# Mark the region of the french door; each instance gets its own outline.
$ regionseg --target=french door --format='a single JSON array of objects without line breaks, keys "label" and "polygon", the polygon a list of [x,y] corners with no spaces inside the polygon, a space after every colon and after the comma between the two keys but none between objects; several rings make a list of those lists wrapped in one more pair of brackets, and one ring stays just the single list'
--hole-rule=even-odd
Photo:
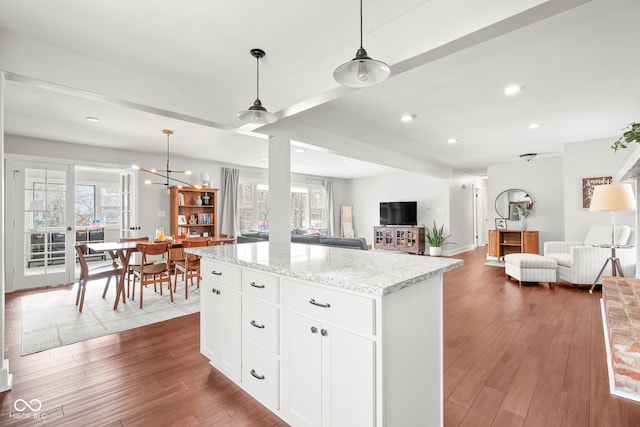
[{"label": "french door", "polygon": [[8,276],[7,285],[14,284],[14,291],[49,285],[70,283],[74,281],[75,261],[73,230],[74,169],[71,165],[15,160],[12,168],[13,176],[13,210],[7,209],[7,213],[12,211],[13,217],[6,222],[14,227],[14,232],[6,235],[13,235],[13,250],[7,245],[8,262],[7,266],[14,266]]}]

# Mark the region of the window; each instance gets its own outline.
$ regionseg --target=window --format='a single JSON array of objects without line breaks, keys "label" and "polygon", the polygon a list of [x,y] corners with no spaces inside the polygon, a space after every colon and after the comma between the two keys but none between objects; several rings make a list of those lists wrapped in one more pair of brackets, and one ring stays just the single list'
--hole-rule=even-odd
[{"label": "window", "polygon": [[[320,185],[299,185],[291,188],[291,207],[290,222],[291,228],[314,229],[321,229],[326,228],[326,212],[324,187]],[[266,231],[269,229],[268,208],[267,202],[268,196],[268,185],[241,179],[239,186],[238,219],[241,232],[252,230]]]},{"label": "window", "polygon": [[75,222],[76,226],[90,226],[95,216],[95,209],[96,205],[95,194],[95,186],[91,185],[75,185]]},{"label": "window", "polygon": [[90,226],[97,222],[102,225],[120,225],[121,201],[120,192],[118,184],[107,184],[95,185],[77,184],[75,187],[75,226]]}]

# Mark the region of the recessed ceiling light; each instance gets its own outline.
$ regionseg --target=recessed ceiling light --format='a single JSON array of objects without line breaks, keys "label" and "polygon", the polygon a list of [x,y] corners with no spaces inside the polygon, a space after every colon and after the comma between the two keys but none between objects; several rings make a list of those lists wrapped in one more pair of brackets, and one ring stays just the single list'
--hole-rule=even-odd
[{"label": "recessed ceiling light", "polygon": [[400,117],[403,122],[409,122],[415,119],[416,117],[416,115],[414,114],[406,114]]},{"label": "recessed ceiling light", "polygon": [[87,116],[86,119],[88,121],[92,122],[96,122],[100,121],[100,119],[96,117]]},{"label": "recessed ceiling light", "polygon": [[269,160],[267,159],[269,158],[263,157],[261,158],[260,159],[260,160],[265,161]]},{"label": "recessed ceiling light", "polygon": [[457,142],[457,139],[455,138],[449,138],[447,142],[450,144],[453,144]]},{"label": "recessed ceiling light", "polygon": [[530,130],[531,129],[537,129],[541,127],[541,124],[539,123],[532,123],[528,126]]},{"label": "recessed ceiling light", "polygon": [[524,89],[523,86],[519,85],[510,85],[506,87],[503,92],[506,95],[514,95],[520,92]]}]

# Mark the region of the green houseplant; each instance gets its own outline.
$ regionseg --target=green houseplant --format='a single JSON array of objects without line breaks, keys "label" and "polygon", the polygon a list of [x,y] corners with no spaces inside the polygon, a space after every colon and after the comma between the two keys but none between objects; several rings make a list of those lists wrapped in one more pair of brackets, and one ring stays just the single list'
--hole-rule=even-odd
[{"label": "green houseplant", "polygon": [[627,148],[629,143],[634,142],[640,143],[640,122],[635,122],[630,124],[625,129],[622,136],[618,140],[613,143],[611,147],[616,151],[619,149]]},{"label": "green houseplant", "polygon": [[453,244],[447,241],[451,235],[444,233],[444,224],[438,227],[434,221],[433,227],[425,227],[425,236],[430,246],[429,250],[430,256],[440,256],[442,252],[442,246],[446,244]]}]

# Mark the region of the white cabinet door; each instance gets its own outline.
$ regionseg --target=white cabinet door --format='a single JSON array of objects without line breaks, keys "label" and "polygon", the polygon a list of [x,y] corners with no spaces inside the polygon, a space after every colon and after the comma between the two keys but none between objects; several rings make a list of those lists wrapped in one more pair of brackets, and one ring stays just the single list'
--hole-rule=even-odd
[{"label": "white cabinet door", "polygon": [[210,360],[214,359],[214,354],[220,349],[216,344],[216,334],[214,326],[219,322],[215,318],[218,311],[216,305],[219,301],[216,295],[213,291],[213,284],[207,281],[202,281],[201,285],[200,308],[200,352]]},{"label": "white cabinet door", "polygon": [[314,320],[283,311],[281,318],[281,341],[282,399],[280,407],[285,421],[296,426],[321,426],[321,401],[322,397],[321,378],[321,354],[320,323]]},{"label": "white cabinet door", "polygon": [[201,334],[201,352],[210,359],[214,366],[234,381],[239,382],[241,377],[241,295],[238,291],[203,280],[202,289]]},{"label": "white cabinet door", "polygon": [[375,425],[375,363],[374,342],[370,339],[351,333],[336,327],[323,325],[321,329],[322,353],[322,394],[322,427],[369,427]]},{"label": "white cabinet door", "polygon": [[291,313],[285,310],[282,314],[282,396],[281,409],[286,421],[296,426],[341,427],[373,426],[375,417],[375,361],[374,342],[370,339],[351,333],[334,326],[325,326],[316,320]]}]

